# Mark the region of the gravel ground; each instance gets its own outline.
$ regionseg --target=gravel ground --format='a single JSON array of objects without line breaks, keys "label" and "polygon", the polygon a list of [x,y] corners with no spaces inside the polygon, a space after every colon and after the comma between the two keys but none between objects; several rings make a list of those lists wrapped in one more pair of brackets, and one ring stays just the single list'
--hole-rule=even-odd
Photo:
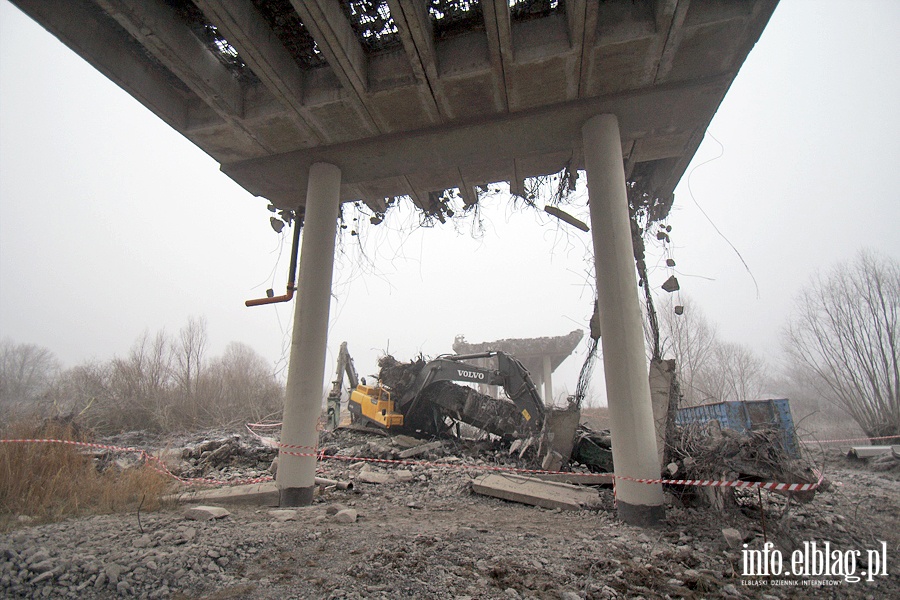
[{"label": "gravel ground", "polygon": [[[309,508],[282,510],[257,506],[227,506],[230,515],[212,521],[186,519],[184,506],[172,504],[155,513],[102,515],[40,525],[25,525],[0,536],[0,595],[17,598],[206,598],[210,599],[355,598],[555,598],[900,598],[900,576],[896,562],[900,552],[900,474],[844,459],[835,451],[827,456],[827,471],[833,484],[807,504],[786,506],[782,496],[764,493],[762,511],[755,492],[738,494],[737,506],[722,512],[687,506],[671,496],[665,524],[658,529],[638,529],[616,521],[612,490],[602,489],[599,509],[576,511],[546,510],[473,494],[470,482],[481,466],[505,462],[504,454],[483,446],[440,448],[429,458],[453,461],[470,468],[453,470],[422,465],[402,467],[413,474],[409,481],[380,484],[357,483],[354,491],[324,490]],[[854,572],[866,571],[867,550],[885,548],[889,575],[853,583],[841,577],[744,577],[741,539],[749,549],[762,549],[765,540],[773,542],[789,566],[792,551],[803,548],[805,542],[830,543],[832,550],[863,552]],[[232,452],[234,465],[211,464],[208,445],[205,470],[224,477],[257,472],[268,456],[258,448]],[[387,439],[348,433],[327,442],[339,450],[374,456],[390,452]],[[323,476],[352,480],[362,468],[390,473],[392,469],[326,460]],[[196,444],[184,451],[184,472],[202,471]],[[723,532],[727,527],[737,530],[740,538],[730,546]]]}]

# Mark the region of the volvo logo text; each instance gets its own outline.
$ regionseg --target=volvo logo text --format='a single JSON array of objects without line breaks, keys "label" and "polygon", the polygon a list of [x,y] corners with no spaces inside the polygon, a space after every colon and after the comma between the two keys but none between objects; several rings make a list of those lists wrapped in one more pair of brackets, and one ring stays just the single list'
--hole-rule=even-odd
[{"label": "volvo logo text", "polygon": [[465,378],[484,380],[486,375],[483,373],[464,370],[457,370],[459,377],[467,377]]}]

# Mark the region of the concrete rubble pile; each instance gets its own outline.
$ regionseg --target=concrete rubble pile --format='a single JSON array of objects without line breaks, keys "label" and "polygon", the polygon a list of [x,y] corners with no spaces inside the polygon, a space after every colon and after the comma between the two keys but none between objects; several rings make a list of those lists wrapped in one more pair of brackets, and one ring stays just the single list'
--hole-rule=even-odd
[{"label": "concrete rubble pile", "polygon": [[[818,478],[807,461],[794,457],[784,444],[783,432],[777,429],[765,429],[743,432],[720,428],[715,420],[704,424],[690,424],[676,428],[674,441],[668,450],[671,460],[666,467],[666,475],[673,479],[690,479],[733,480],[796,483],[815,483]],[[791,493],[793,499],[806,502],[812,499],[815,491]],[[699,491],[709,492],[709,488],[686,488],[683,498]]]}]

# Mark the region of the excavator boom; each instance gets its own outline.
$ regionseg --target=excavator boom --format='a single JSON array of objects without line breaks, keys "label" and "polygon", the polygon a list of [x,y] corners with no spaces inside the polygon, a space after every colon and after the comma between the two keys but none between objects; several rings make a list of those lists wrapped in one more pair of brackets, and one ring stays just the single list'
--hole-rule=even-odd
[{"label": "excavator boom", "polygon": [[[413,386],[404,393],[398,404],[398,409],[402,412],[411,412],[418,408],[426,396],[425,392],[435,384],[443,381],[472,383],[501,386],[515,406],[529,429],[540,429],[545,413],[544,404],[534,385],[526,368],[513,356],[497,351],[491,351],[476,354],[443,356],[429,362],[420,371]],[[497,358],[497,369],[487,368],[467,362],[487,358]],[[483,428],[481,424],[470,422],[464,406],[455,416],[460,420]],[[485,412],[483,406],[479,406],[477,412],[473,406],[472,415]]]}]

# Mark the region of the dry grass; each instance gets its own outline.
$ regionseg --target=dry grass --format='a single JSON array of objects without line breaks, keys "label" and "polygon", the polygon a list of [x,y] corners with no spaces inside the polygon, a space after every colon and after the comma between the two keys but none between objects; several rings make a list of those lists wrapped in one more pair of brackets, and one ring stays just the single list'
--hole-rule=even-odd
[{"label": "dry grass", "polygon": [[[162,496],[171,486],[171,480],[146,466],[119,469],[114,466],[99,473],[91,457],[81,448],[72,445],[55,443],[1,443],[0,448],[0,531],[16,525],[19,516],[28,516],[40,522],[56,521],[70,516],[140,510],[150,511],[159,508]],[[52,424],[41,426],[15,424],[0,430],[0,439],[60,439],[84,441],[84,436],[76,433],[71,427]]]}]

